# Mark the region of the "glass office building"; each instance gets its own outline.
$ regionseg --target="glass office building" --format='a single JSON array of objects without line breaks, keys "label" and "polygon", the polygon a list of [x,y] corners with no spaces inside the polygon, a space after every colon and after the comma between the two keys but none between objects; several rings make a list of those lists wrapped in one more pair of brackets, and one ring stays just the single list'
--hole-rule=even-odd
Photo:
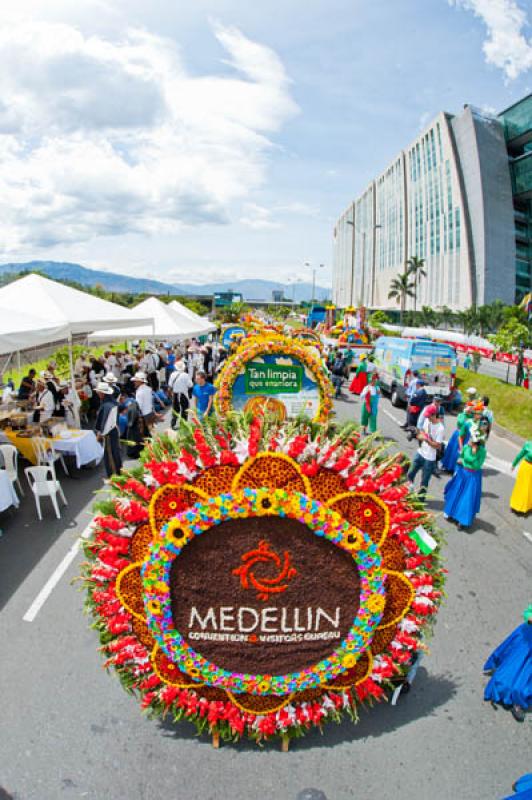
[{"label": "glass office building", "polygon": [[516,298],[519,302],[528,292],[532,291],[532,94],[500,113],[499,118],[503,126],[510,162],[510,172],[512,184],[514,215],[516,258]]},{"label": "glass office building", "polygon": [[[532,97],[528,97],[496,117],[466,105],[458,116],[442,112],[347,208],[337,222],[334,231],[333,274],[333,301],[340,306],[363,304],[371,308],[397,308],[396,301],[388,299],[390,284],[412,255],[424,259],[427,276],[420,279],[416,306],[449,307],[455,310],[488,303],[498,298],[512,304],[530,290],[532,222],[531,218],[532,154]],[[407,308],[413,308],[413,299],[408,299]]]}]

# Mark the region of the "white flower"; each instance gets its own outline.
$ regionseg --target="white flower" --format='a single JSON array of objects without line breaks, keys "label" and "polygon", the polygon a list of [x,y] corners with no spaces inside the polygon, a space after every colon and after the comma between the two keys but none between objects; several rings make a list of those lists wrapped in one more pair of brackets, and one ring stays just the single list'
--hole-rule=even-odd
[{"label": "white flower", "polygon": [[240,464],[244,463],[249,456],[249,442],[246,440],[237,440],[234,448],[234,452]]}]

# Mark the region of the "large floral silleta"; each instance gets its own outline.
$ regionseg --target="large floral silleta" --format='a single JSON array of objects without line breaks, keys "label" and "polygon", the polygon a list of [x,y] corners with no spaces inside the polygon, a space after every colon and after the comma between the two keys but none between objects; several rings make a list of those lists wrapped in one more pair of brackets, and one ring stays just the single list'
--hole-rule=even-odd
[{"label": "large floral silleta", "polygon": [[85,544],[84,578],[87,589],[87,605],[99,631],[107,666],[115,669],[125,687],[141,696],[142,707],[153,714],[194,722],[198,729],[229,740],[247,735],[256,740],[300,735],[328,720],[338,720],[346,713],[356,720],[358,705],[383,699],[404,676],[432,623],[441,598],[443,575],[437,552],[423,543],[435,535],[431,518],[408,493],[401,456],[390,457],[374,439],[360,440],[353,428],[338,431],[303,422],[282,423],[231,415],[221,428],[214,422],[182,428],[175,437],[161,436],[148,446],[141,469],[113,481],[114,497],[103,504],[93,523],[92,537]]}]

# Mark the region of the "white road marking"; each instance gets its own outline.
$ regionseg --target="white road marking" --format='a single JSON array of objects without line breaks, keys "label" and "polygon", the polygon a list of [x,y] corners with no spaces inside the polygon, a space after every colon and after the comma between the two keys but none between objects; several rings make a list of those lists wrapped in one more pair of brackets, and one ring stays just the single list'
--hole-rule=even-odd
[{"label": "white road marking", "polygon": [[526,539],[532,543],[532,533],[531,533],[527,531],[523,531],[523,535]]},{"label": "white road marking", "polygon": [[380,406],[384,414],[397,424],[402,425],[404,421],[398,418],[384,407]]},{"label": "white road marking", "polygon": [[[486,459],[486,465],[490,467],[511,477],[513,475],[511,467],[511,463],[504,460],[496,457],[489,453],[488,452]],[[489,441],[488,444],[489,447]]]},{"label": "white road marking", "polygon": [[41,590],[36,597],[23,617],[23,621],[29,622],[33,622],[43,606],[60,580],[76,557],[81,545],[81,539],[89,537],[91,530],[91,524],[89,524],[82,533],[80,537],[74,542],[70,549],[56,568]]}]

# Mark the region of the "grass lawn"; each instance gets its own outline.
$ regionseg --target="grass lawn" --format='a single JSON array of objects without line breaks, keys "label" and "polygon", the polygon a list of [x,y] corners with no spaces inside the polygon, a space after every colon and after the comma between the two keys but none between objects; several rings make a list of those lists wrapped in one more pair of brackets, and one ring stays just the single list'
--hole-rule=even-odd
[{"label": "grass lawn", "polygon": [[296,319],[287,319],[283,321],[285,325],[294,329],[297,330],[305,327],[304,323],[300,320]]},{"label": "grass lawn", "polygon": [[495,422],[503,427],[527,440],[532,439],[532,392],[505,382],[496,378],[460,368],[457,369],[457,383],[462,392],[470,386],[475,386],[479,394],[490,398],[490,407],[494,414]]}]

